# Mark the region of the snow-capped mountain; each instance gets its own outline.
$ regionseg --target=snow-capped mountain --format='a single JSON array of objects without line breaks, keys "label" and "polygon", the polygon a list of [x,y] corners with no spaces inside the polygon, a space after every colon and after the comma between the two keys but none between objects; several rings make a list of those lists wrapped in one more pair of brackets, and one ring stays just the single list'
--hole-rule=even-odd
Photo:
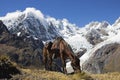
[{"label": "snow-capped mountain", "polygon": [[0,19],[3,20],[3,21],[11,32],[16,34],[19,33],[23,34],[24,33],[28,34],[37,38],[38,37],[45,41],[51,39],[52,39],[57,36],[63,36],[68,37],[68,35],[70,35],[74,34],[75,31],[76,33],[77,27],[76,28],[75,24],[68,23],[70,22],[66,19],[60,20],[56,20],[55,18],[44,16],[40,11],[35,9],[36,8],[26,8],[26,10],[22,11],[24,12],[18,11],[10,13],[8,13],[5,17],[1,17]]},{"label": "snow-capped mountain", "polygon": [[[119,35],[120,33],[120,18],[117,19],[114,24],[110,25],[107,21],[99,22],[91,22],[83,27],[81,28],[77,26],[76,25],[71,23],[66,19],[61,19],[63,20],[53,18],[53,17],[48,16],[43,14],[40,10],[36,10],[35,8],[27,8],[23,11],[18,11],[10,13],[9,12],[6,16],[0,17],[0,21],[1,19],[7,27],[11,33],[16,34],[19,36],[25,35],[29,36],[33,36],[35,39],[39,38],[43,41],[52,40],[56,37],[58,36],[62,36],[72,47],[73,51],[76,53],[85,49],[87,50],[85,54],[80,58],[81,60],[81,65],[86,61],[87,61],[92,54],[92,52],[96,50],[97,46],[101,45],[105,43],[109,43],[111,39],[111,43],[112,43],[113,37]],[[115,38],[115,39],[119,41],[119,39]],[[113,42],[115,42],[114,40]]]},{"label": "snow-capped mountain", "polygon": [[[43,15],[43,13],[41,11],[37,10],[34,8],[27,8],[23,11],[18,11],[10,13],[9,13],[5,16],[4,17],[0,17],[0,21],[1,19],[11,32],[12,33],[17,34],[19,36],[27,34],[27,35],[32,36],[35,38],[39,38],[43,41],[51,40],[55,38],[57,36],[62,36],[73,48],[75,52],[77,49],[77,51],[81,48],[87,48],[87,49],[91,48],[92,45],[85,39],[86,38],[82,36],[86,35],[84,33],[84,29],[80,29],[79,27],[74,24],[71,23],[66,19],[61,20],[53,18],[53,17]],[[78,41],[74,40],[75,37]],[[83,40],[87,42],[83,43]],[[79,45],[77,46],[74,45]],[[70,40],[71,39],[73,40]],[[76,44],[73,44],[74,43]]]}]

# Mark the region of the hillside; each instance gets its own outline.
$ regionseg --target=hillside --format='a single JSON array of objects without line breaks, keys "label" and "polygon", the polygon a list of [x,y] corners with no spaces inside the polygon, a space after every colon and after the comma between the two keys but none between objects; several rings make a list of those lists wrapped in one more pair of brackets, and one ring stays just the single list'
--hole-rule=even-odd
[{"label": "hillside", "polygon": [[23,73],[22,75],[17,75],[12,78],[12,79],[16,79],[29,80],[119,80],[120,78],[120,73],[116,72],[103,74],[91,74],[83,73],[85,72],[69,75],[65,75],[61,73],[57,72],[46,71],[42,70],[34,70],[26,69],[22,69]]},{"label": "hillside", "polygon": [[0,56],[0,79],[4,80],[2,79],[17,80],[119,80],[120,78],[120,73],[117,72],[104,74],[88,74],[84,72],[80,73],[66,75],[62,73],[59,72],[49,71],[37,69],[28,69],[19,67],[18,65],[10,60],[9,57],[5,56]]}]

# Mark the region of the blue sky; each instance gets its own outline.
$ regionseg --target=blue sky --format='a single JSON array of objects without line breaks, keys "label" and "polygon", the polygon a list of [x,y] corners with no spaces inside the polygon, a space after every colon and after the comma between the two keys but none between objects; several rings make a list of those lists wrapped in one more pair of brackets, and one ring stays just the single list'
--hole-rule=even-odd
[{"label": "blue sky", "polygon": [[114,23],[115,20],[119,17],[120,17],[120,0],[1,0],[0,3],[0,16],[3,16],[7,14],[5,13],[12,12],[13,12],[17,10],[21,10],[21,11],[25,10],[25,8],[29,7],[33,7],[37,9],[41,10],[41,11],[44,15],[48,15],[56,18],[57,19],[67,18],[70,21],[68,22],[74,23],[79,26],[85,26],[83,25],[87,24],[92,21],[102,21],[106,20],[107,21],[111,24]]}]

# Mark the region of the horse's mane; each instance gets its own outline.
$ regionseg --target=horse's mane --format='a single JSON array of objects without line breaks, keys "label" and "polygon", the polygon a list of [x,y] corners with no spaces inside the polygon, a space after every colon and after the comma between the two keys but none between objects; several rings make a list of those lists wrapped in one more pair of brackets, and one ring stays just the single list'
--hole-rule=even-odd
[{"label": "horse's mane", "polygon": [[66,47],[73,53],[73,51],[70,45],[61,37],[57,37],[53,43],[55,43],[53,44],[58,46],[60,43],[60,42],[64,42],[63,43],[65,46]]},{"label": "horse's mane", "polygon": [[53,42],[53,47],[58,48],[59,44],[60,44],[61,40],[65,40],[61,37],[56,37],[56,38]]},{"label": "horse's mane", "polygon": [[56,37],[55,41],[52,43],[56,43],[55,42],[59,44],[61,40],[65,40],[61,37]]}]

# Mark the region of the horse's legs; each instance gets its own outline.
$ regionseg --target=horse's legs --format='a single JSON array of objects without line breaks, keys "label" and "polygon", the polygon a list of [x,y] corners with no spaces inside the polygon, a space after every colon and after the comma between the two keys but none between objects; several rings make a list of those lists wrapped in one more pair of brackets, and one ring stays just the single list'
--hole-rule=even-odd
[{"label": "horse's legs", "polygon": [[52,54],[50,53],[48,57],[49,58],[48,61],[49,59],[48,67],[49,65],[49,70],[52,70]]},{"label": "horse's legs", "polygon": [[75,64],[77,65],[76,68],[76,72],[81,72],[80,61],[77,57],[75,60]]},{"label": "horse's legs", "polygon": [[48,69],[47,64],[47,56],[43,56],[43,61],[45,68],[46,71]]},{"label": "horse's legs", "polygon": [[64,73],[67,74],[66,65],[65,58],[61,52],[60,55],[61,53],[61,58],[63,70]]}]

